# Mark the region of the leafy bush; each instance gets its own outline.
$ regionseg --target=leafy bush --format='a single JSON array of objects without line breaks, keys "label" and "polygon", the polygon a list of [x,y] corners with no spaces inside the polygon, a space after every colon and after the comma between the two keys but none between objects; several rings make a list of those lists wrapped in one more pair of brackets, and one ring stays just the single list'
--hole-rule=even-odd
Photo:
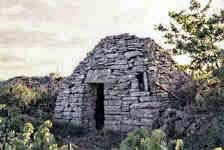
[{"label": "leafy bush", "polygon": [[[14,131],[10,129],[1,134],[5,134],[4,137],[6,136],[8,138],[4,140],[2,140],[6,142],[0,144],[1,149],[3,149],[3,144],[6,149],[7,150],[15,150],[13,149],[20,150],[62,150],[67,149],[68,145],[64,145],[60,146],[57,144],[54,136],[50,131],[52,124],[50,120],[46,121],[40,126],[35,130],[32,124],[31,123],[27,123],[25,124],[22,132],[17,133]],[[71,145],[71,150],[74,150],[76,146],[75,145]],[[5,123],[3,122],[2,122],[0,123]]]},{"label": "leafy bush", "polygon": [[200,128],[196,131],[198,132],[192,134],[191,136],[186,138],[185,143],[189,148],[193,149],[197,149],[210,150],[214,148],[215,147],[224,145],[224,121],[223,117],[224,109],[224,91],[223,87],[224,83],[222,80],[222,82],[218,80],[207,80],[206,84],[201,84],[200,91],[200,95],[197,95],[195,99],[194,108],[198,115],[200,115],[203,117]]},{"label": "leafy bush", "polygon": [[[123,140],[120,146],[120,150],[169,150],[167,149],[173,150],[175,147],[175,150],[183,150],[183,141],[179,139],[180,140],[178,140],[167,142],[166,134],[161,130],[157,129],[153,131],[151,134],[148,130],[144,129],[138,129],[134,131],[129,133],[128,134],[127,138]],[[173,144],[173,148],[172,146]]]},{"label": "leafy bush", "polygon": [[[27,87],[26,85],[18,83],[14,85],[8,85],[0,88],[0,117],[1,121],[0,126],[0,150],[3,145],[6,147],[6,150],[25,150],[23,149],[29,150],[33,149],[38,150],[61,150],[68,149],[68,145],[63,145],[61,146],[56,142],[55,137],[50,131],[52,127],[52,123],[50,121],[46,121],[43,123],[44,120],[51,119],[53,113],[55,100],[57,98],[46,92],[43,92],[39,90]],[[62,141],[59,143],[61,144],[64,142]],[[74,149],[74,145],[70,145],[73,147]],[[7,137],[7,141],[6,139],[5,135]]]},{"label": "leafy bush", "polygon": [[202,84],[201,84],[199,92],[195,99],[195,107],[197,110],[195,111],[211,112],[217,114],[222,113],[224,110],[224,92],[223,85],[224,87],[224,82],[219,80],[207,80],[207,81]]},{"label": "leafy bush", "polygon": [[[0,94],[1,98],[1,102],[6,103],[10,105],[14,105],[18,106],[22,108],[27,106],[28,105],[36,102],[40,97],[40,93],[29,88],[28,87],[21,84],[17,84],[13,85],[7,86],[1,89]],[[4,100],[6,101],[3,101]]]},{"label": "leafy bush", "polygon": [[[0,104],[2,104],[6,105],[5,109],[9,112],[10,112],[10,116],[13,116],[12,119],[15,123],[15,125],[19,126],[23,126],[23,124],[27,122],[31,122],[35,125],[38,125],[45,120],[50,119],[52,119],[51,118],[53,114],[54,106],[56,98],[55,96],[51,96],[50,94],[32,89],[22,84],[17,84],[13,85],[9,85],[4,87],[0,89]],[[2,116],[2,114],[0,111],[0,116]]]},{"label": "leafy bush", "polygon": [[192,149],[197,149],[210,150],[218,146],[223,146],[224,144],[224,121],[223,116],[217,116],[213,118],[210,119],[212,120],[207,120],[206,124],[206,128],[202,129],[197,132],[186,138],[185,139],[185,143],[187,148]]},{"label": "leafy bush", "polygon": [[122,142],[120,146],[120,149],[123,150],[130,150],[128,149],[132,150],[130,149],[142,148],[143,146],[143,142],[145,146],[146,142],[147,143],[150,136],[150,134],[148,130],[145,130],[139,129],[137,130],[136,130],[132,132],[128,133],[128,134],[127,138],[123,141]]}]

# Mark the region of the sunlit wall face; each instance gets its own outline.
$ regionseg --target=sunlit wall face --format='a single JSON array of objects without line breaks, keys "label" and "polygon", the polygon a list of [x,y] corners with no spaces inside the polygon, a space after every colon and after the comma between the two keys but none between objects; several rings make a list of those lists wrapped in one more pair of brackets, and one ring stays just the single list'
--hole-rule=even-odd
[{"label": "sunlit wall face", "polygon": [[[166,23],[170,20],[167,15],[169,10],[179,10],[187,8],[190,0],[113,0],[111,1],[101,0],[37,0],[33,1],[27,0],[0,0],[0,73],[0,78],[7,78],[19,75],[27,75],[32,76],[41,75],[45,75],[51,72],[57,72],[63,75],[69,75],[80,60],[84,57],[87,52],[91,50],[98,41],[105,36],[127,32],[143,37],[148,36],[156,40],[156,42],[162,45],[163,42],[159,33],[154,30],[154,25],[160,23]],[[224,0],[214,0],[213,3],[216,8],[224,6]]]}]

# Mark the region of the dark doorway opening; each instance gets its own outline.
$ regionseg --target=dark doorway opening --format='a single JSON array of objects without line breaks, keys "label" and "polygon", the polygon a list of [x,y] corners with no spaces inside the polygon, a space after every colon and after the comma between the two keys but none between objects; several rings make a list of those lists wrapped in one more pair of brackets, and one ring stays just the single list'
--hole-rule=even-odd
[{"label": "dark doorway opening", "polygon": [[96,86],[97,90],[97,94],[96,105],[95,113],[96,129],[98,130],[102,129],[104,126],[104,119],[105,121],[104,112],[104,84],[97,84]]}]

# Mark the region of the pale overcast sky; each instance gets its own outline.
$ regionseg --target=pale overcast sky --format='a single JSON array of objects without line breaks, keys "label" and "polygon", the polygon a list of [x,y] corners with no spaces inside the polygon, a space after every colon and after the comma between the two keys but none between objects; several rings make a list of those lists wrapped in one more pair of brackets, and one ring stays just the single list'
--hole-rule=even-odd
[{"label": "pale overcast sky", "polygon": [[[165,23],[170,19],[167,15],[169,10],[179,10],[187,8],[190,0],[0,0],[0,73],[0,78],[7,78],[20,75],[36,76],[49,74],[51,72],[58,72],[64,75],[69,75],[77,64],[97,43],[99,39],[109,35],[125,33],[130,33],[142,37],[148,36],[154,39],[157,43],[162,44],[161,36],[154,29],[154,25],[160,23]],[[213,0],[213,5],[218,8],[224,7],[224,0]],[[208,0],[200,0],[205,2]]]}]

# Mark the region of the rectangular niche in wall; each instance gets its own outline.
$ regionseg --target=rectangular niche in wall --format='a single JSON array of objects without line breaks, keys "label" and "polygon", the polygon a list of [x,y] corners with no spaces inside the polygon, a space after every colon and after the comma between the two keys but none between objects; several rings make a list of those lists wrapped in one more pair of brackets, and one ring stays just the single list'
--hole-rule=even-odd
[{"label": "rectangular niche in wall", "polygon": [[144,73],[142,72],[138,72],[136,76],[136,77],[138,81],[138,87],[140,91],[144,91],[145,90],[144,79]]},{"label": "rectangular niche in wall", "polygon": [[138,72],[136,76],[136,77],[138,81],[138,87],[140,91],[148,91],[149,90],[148,83],[148,76],[147,72]]}]

